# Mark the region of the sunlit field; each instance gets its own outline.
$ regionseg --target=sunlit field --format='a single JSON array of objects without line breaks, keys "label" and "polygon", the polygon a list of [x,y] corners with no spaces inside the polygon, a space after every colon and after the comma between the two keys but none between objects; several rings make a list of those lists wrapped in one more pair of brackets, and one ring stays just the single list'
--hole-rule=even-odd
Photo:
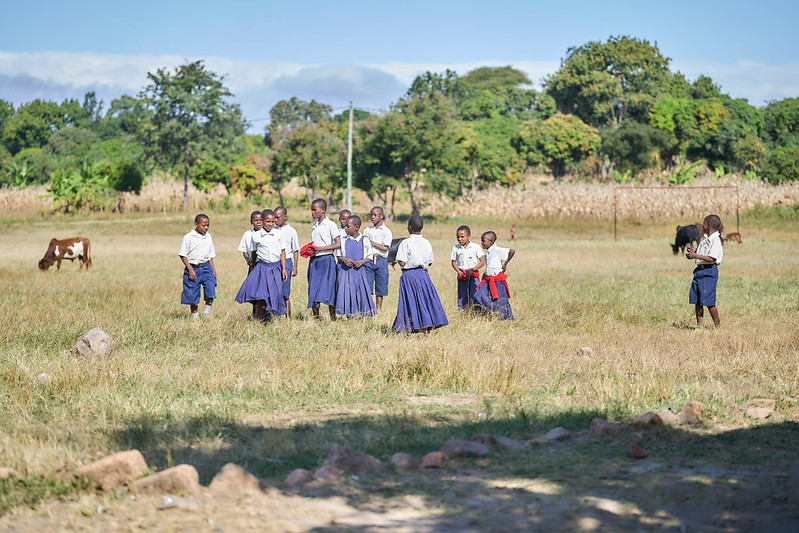
[{"label": "sunlit field", "polygon": [[[220,283],[210,319],[193,321],[180,301],[182,266],[177,254],[182,235],[193,228],[193,215],[148,215],[101,219],[57,217],[5,224],[0,259],[0,466],[10,467],[31,479],[46,477],[61,467],[70,469],[117,451],[138,447],[156,470],[184,462],[196,466],[205,485],[224,463],[235,462],[262,478],[280,481],[291,469],[319,467],[332,443],[346,444],[386,461],[398,450],[421,456],[451,437],[469,439],[475,433],[492,433],[525,441],[558,426],[584,434],[594,416],[622,422],[631,416],[695,400],[707,405],[701,425],[639,438],[653,455],[667,461],[676,457],[750,469],[762,459],[749,443],[746,453],[707,444],[709,438],[766,425],[781,428],[769,444],[769,469],[794,469],[799,403],[799,220],[766,212],[741,216],[742,245],[726,245],[717,295],[722,327],[694,332],[693,306],[687,303],[693,263],[670,252],[676,221],[620,224],[619,241],[614,243],[612,220],[515,221],[519,240],[509,241],[510,220],[447,219],[428,224],[422,233],[432,242],[437,260],[430,270],[451,324],[428,335],[398,335],[389,331],[396,312],[399,267],[392,273],[381,316],[371,319],[313,321],[307,308],[306,260],[302,259],[292,289],[293,319],[262,325],[250,320],[250,306],[232,301],[247,272],[237,247],[249,215],[210,213]],[[503,322],[457,312],[456,281],[449,260],[458,224],[470,224],[475,241],[483,230],[496,230],[499,244],[517,250],[507,270],[515,321]],[[481,466],[488,477],[569,479],[573,490],[590,491],[601,483],[586,465],[603,465],[604,450],[586,442],[573,459],[513,459]],[[77,263],[64,262],[59,273],[36,269],[51,237],[90,237],[93,269],[79,272]],[[95,326],[109,333],[117,344],[111,356],[99,359],[76,356],[70,350],[81,335]],[[775,413],[764,422],[743,414],[749,401],[756,398],[776,399]],[[303,243],[310,240],[309,216],[296,208],[288,215]],[[18,508],[22,501],[5,494],[0,515]],[[389,224],[395,237],[408,235],[402,221]],[[41,372],[54,376],[49,384],[36,383]],[[610,453],[612,462],[624,456],[624,448]]]}]

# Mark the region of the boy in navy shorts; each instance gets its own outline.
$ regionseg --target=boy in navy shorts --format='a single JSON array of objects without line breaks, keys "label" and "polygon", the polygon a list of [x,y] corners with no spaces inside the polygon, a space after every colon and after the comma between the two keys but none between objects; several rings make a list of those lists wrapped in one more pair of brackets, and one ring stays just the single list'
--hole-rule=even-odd
[{"label": "boy in navy shorts", "polygon": [[388,266],[388,252],[393,238],[392,233],[384,223],[384,212],[382,207],[376,206],[370,210],[370,219],[373,224],[362,233],[370,242],[375,251],[374,261],[366,265],[368,282],[375,297],[375,301],[378,313],[382,307],[383,298],[388,294],[389,271]]},{"label": "boy in navy shorts", "polygon": [[181,298],[181,304],[189,305],[192,318],[198,318],[200,295],[201,287],[205,301],[204,316],[208,317],[215,295],[215,288],[217,284],[217,276],[213,260],[215,253],[213,242],[211,236],[208,232],[210,221],[208,216],[204,214],[198,214],[195,218],[195,229],[184,235],[178,254],[184,264],[183,287]]},{"label": "boy in navy shorts", "polygon": [[704,235],[696,249],[690,243],[686,249],[686,259],[694,259],[696,266],[693,272],[693,278],[689,295],[689,303],[694,304],[697,324],[695,331],[701,330],[703,322],[704,307],[707,307],[716,327],[720,327],[720,321],[716,303],[716,290],[718,278],[718,266],[721,262],[723,257],[723,249],[720,238],[721,219],[716,215],[711,214],[704,218],[702,227]]}]

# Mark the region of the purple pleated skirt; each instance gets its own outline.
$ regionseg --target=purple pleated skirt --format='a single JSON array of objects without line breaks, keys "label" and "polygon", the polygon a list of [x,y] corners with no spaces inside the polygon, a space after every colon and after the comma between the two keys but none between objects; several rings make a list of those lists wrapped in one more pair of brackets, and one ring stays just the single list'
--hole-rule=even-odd
[{"label": "purple pleated skirt", "polygon": [[259,261],[249,274],[236,295],[235,301],[239,303],[260,301],[265,300],[265,310],[273,312],[278,315],[285,314],[285,302],[283,298],[283,284],[281,267],[279,262],[271,263],[266,263]]},{"label": "purple pleated skirt", "polygon": [[314,303],[319,303],[327,305],[335,305],[336,291],[336,265],[334,255],[329,254],[320,256],[311,256],[308,269],[308,308],[312,307]]},{"label": "purple pleated skirt", "polygon": [[351,268],[339,263],[337,269],[336,314],[350,317],[367,316],[375,316],[376,310],[372,298],[367,273],[367,264],[358,269]]},{"label": "purple pleated skirt", "polygon": [[440,327],[448,325],[448,320],[438,294],[431,280],[427,271],[421,268],[403,270],[399,283],[398,311],[392,329],[397,332],[413,332]]},{"label": "purple pleated skirt", "polygon": [[496,286],[498,298],[493,300],[490,291],[489,283],[483,283],[474,294],[474,303],[475,307],[491,314],[495,315],[504,320],[513,320],[514,316],[509,301],[509,297],[507,287],[505,283],[497,282]]}]

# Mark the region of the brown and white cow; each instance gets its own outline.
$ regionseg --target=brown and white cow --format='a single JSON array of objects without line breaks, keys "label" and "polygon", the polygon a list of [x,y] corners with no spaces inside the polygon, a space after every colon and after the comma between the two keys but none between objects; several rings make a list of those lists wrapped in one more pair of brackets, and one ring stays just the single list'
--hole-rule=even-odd
[{"label": "brown and white cow", "polygon": [[79,270],[81,270],[85,264],[87,270],[91,266],[90,247],[89,239],[82,237],[74,237],[60,240],[53,238],[50,242],[47,251],[38,264],[40,270],[48,270],[55,263],[57,266],[57,270],[60,270],[61,262],[65,259],[72,261],[79,258],[80,264]]}]

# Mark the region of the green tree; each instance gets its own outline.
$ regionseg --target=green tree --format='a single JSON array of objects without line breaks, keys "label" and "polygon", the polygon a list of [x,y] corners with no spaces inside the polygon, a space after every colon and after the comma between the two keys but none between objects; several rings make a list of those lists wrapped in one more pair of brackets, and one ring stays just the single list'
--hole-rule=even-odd
[{"label": "green tree", "polygon": [[332,202],[334,191],[343,185],[343,177],[346,172],[346,145],[337,133],[335,124],[327,122],[309,122],[284,133],[282,140],[273,154],[271,167],[273,184],[279,193],[282,202],[282,187],[293,177],[298,177],[301,184],[305,186],[309,202],[323,192]]},{"label": "green tree", "polygon": [[[361,109],[353,108],[353,121],[354,123],[362,121],[367,119],[373,115],[367,111]],[[347,124],[349,120],[349,108],[333,116],[332,121],[339,125],[343,124]]]},{"label": "green tree", "polygon": [[762,174],[767,178],[769,182],[776,183],[790,181],[799,181],[799,146],[779,146],[770,153],[764,163],[761,170]]},{"label": "green tree", "polygon": [[599,131],[602,138],[601,152],[607,156],[613,164],[613,168],[622,173],[629,171],[633,174],[644,169],[652,167],[659,168],[664,162],[668,162],[676,155],[677,143],[667,132],[649,125],[628,120],[616,129],[606,128]]},{"label": "green tree", "polygon": [[113,163],[108,173],[108,183],[114,190],[124,192],[132,192],[139,193],[143,184],[144,178],[144,174],[134,161],[126,159],[122,159]]},{"label": "green tree", "polygon": [[[265,193],[271,182],[271,176],[270,163],[264,156],[256,154],[250,154],[243,163],[234,166],[230,172],[230,185],[231,189],[243,192],[246,196],[250,197],[255,194],[260,194]],[[281,195],[280,200],[281,204],[283,203]]]},{"label": "green tree", "polygon": [[330,105],[318,102],[313,99],[309,102],[301,100],[296,97],[292,97],[288,100],[282,100],[276,103],[270,110],[270,123],[266,128],[267,137],[271,139],[282,132],[288,132],[297,128],[307,123],[312,123],[331,120],[332,109]]},{"label": "green tree", "polygon": [[799,98],[788,98],[777,101],[771,101],[762,111],[764,122],[762,134],[764,138],[770,146],[799,146]]},{"label": "green tree", "polygon": [[647,41],[625,36],[611,38],[605,43],[593,41],[576,48],[570,48],[558,71],[545,80],[546,92],[556,100],[559,111],[575,115],[591,126],[618,125],[628,118],[646,123],[651,106],[660,95],[666,93],[671,87],[671,74],[669,70],[669,59],[661,55],[657,45],[652,45]]},{"label": "green tree", "polygon": [[4,125],[2,133],[2,142],[13,155],[26,148],[42,148],[47,142],[52,134],[65,125],[65,119],[61,107],[53,102],[36,99],[28,103],[21,105],[11,117],[4,121]]},{"label": "green tree", "polygon": [[223,78],[205,68],[203,61],[196,61],[180,65],[173,73],[163,69],[148,74],[149,84],[141,91],[139,98],[142,107],[149,111],[138,124],[138,134],[148,156],[154,160],[171,168],[182,167],[184,178],[184,210],[188,210],[188,185],[191,168],[203,159],[228,150],[233,144],[237,135],[243,134],[246,125],[238,105],[228,102],[227,98],[234,96],[223,84]]},{"label": "green tree", "polygon": [[523,121],[504,118],[497,119],[485,119],[472,122],[462,122],[459,131],[459,144],[463,152],[463,157],[471,180],[470,187],[473,189],[491,184],[510,186],[520,181],[523,176],[524,162],[510,143]]},{"label": "green tree", "polygon": [[595,154],[601,145],[601,138],[596,129],[584,123],[576,116],[557,113],[545,121],[526,121],[513,139],[513,145],[529,166],[537,166],[544,165],[549,167],[557,180],[564,174],[567,164],[581,161],[587,157]]},{"label": "green tree", "polygon": [[419,213],[418,193],[421,186],[430,190],[451,192],[459,188],[458,179],[469,179],[456,173],[463,168],[463,154],[458,144],[457,129],[452,121],[455,117],[454,104],[442,93],[437,91],[407,99],[400,99],[395,109],[378,119],[371,135],[364,143],[364,161],[374,176],[385,177],[404,186],[409,193],[413,213]]},{"label": "green tree", "polygon": [[483,90],[492,90],[500,88],[514,88],[520,85],[530,85],[531,82],[527,75],[520,71],[509,66],[503,67],[480,67],[469,72],[460,78],[461,82],[469,89],[478,91]]}]

